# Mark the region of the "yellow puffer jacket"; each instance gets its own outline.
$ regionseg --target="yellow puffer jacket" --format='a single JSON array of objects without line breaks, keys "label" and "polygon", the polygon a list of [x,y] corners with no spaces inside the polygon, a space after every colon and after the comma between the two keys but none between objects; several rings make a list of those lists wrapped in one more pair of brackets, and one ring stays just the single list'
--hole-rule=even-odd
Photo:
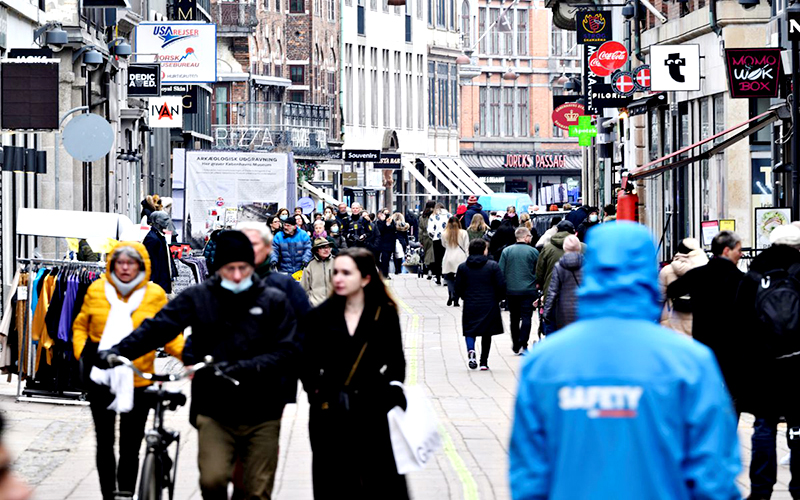
[{"label": "yellow puffer jacket", "polygon": [[[73,345],[75,357],[79,359],[88,339],[93,342],[99,343],[103,333],[110,309],[110,305],[105,295],[105,285],[109,280],[111,272],[110,259],[105,273],[101,278],[90,285],[86,295],[80,312],[73,325]],[[144,320],[155,316],[167,302],[167,296],[163,289],[158,285],[149,281],[151,272],[151,265],[148,253],[143,245],[137,242],[120,242],[109,255],[113,255],[114,251],[121,246],[129,246],[134,248],[143,259],[145,266],[145,279],[137,288],[147,287],[142,303],[132,314],[133,328],[137,328]],[[145,373],[154,373],[155,351],[134,360],[134,365],[141,371]],[[184,344],[183,335],[179,335],[165,346],[167,352],[176,357],[180,358]],[[135,375],[134,386],[139,388],[152,383]],[[127,300],[118,293],[118,297],[123,300]]]}]

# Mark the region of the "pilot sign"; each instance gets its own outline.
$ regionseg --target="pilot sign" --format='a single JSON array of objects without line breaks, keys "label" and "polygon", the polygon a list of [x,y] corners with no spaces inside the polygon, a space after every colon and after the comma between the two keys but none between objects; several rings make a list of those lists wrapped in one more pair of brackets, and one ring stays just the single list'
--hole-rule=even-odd
[{"label": "pilot sign", "polygon": [[650,61],[651,90],[655,92],[666,91],[700,91],[700,55],[699,44],[683,44],[681,45],[659,45],[651,46]]}]

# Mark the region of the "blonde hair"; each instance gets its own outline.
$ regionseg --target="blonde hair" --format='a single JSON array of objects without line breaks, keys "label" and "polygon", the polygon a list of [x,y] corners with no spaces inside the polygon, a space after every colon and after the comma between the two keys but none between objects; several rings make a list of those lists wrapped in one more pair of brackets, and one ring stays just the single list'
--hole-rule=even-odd
[{"label": "blonde hair", "polygon": [[458,218],[452,215],[449,219],[443,233],[443,237],[448,247],[458,247],[459,233],[461,230],[461,226],[460,222]]},{"label": "blonde hair", "polygon": [[409,227],[405,220],[405,218],[402,213],[396,212],[392,216],[392,218],[395,222],[396,230],[401,231],[408,231]]},{"label": "blonde hair", "polygon": [[485,232],[488,228],[487,224],[482,214],[478,213],[473,215],[471,222],[468,229],[472,231],[481,231]]},{"label": "blonde hair", "polygon": [[531,230],[533,226],[530,214],[526,213],[522,213],[519,217],[521,227],[523,224],[527,229]]}]

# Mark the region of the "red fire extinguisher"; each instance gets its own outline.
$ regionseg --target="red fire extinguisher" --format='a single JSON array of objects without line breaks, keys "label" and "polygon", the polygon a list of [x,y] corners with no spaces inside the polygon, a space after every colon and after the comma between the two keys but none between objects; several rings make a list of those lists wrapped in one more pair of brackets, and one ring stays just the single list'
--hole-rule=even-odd
[{"label": "red fire extinguisher", "polygon": [[617,220],[621,220],[638,221],[638,212],[637,207],[639,199],[637,195],[632,193],[632,183],[628,182],[626,178],[622,189],[618,192],[617,213]]}]

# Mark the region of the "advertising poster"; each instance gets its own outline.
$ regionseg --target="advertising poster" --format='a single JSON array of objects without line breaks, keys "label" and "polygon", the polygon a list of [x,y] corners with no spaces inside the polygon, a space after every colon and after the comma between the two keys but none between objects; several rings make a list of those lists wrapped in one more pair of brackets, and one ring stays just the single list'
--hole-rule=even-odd
[{"label": "advertising poster", "polygon": [[682,44],[680,45],[655,45],[651,47],[650,61],[651,91],[700,91],[700,46],[696,44]]},{"label": "advertising poster", "polygon": [[755,209],[755,245],[756,249],[764,249],[770,247],[769,235],[776,227],[791,224],[791,208],[762,207]]},{"label": "advertising poster", "polygon": [[718,220],[713,220],[711,221],[702,221],[701,226],[703,245],[707,247],[711,246],[714,236],[719,233],[720,229],[720,225]]},{"label": "advertising poster", "polygon": [[189,241],[198,247],[209,232],[216,228],[224,227],[226,223],[234,220],[238,222],[250,220],[266,222],[268,215],[276,213],[279,207],[287,206],[288,176],[293,174],[293,170],[288,168],[289,155],[281,153],[196,151],[186,153],[185,232]]},{"label": "advertising poster", "polygon": [[781,48],[748,48],[744,49],[725,49],[727,73],[730,93],[732,98],[774,98],[778,96],[780,86],[781,70]]},{"label": "advertising poster", "polygon": [[144,56],[144,62],[152,62],[153,56],[143,54],[156,54],[156,60],[161,66],[161,84],[199,83],[216,83],[216,25],[208,23],[178,22],[143,22],[136,26],[135,52]]},{"label": "advertising poster", "polygon": [[612,34],[611,11],[604,10],[600,11],[579,11],[576,15],[577,44],[593,43],[603,43],[611,40]]}]

